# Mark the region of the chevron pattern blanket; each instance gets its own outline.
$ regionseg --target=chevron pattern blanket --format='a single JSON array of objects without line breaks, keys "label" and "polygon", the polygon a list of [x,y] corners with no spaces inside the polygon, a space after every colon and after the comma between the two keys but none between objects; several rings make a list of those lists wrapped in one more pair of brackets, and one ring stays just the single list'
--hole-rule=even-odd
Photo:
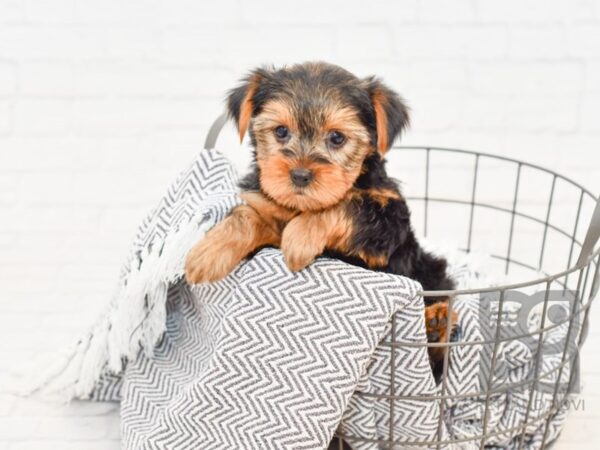
[{"label": "chevron pattern blanket", "polygon": [[[442,429],[437,428],[441,404],[426,398],[440,393],[430,370],[426,348],[414,346],[390,347],[390,339],[411,343],[426,343],[423,321],[423,303],[417,283],[404,277],[369,271],[323,257],[297,275],[288,271],[278,250],[264,249],[219,283],[189,287],[182,279],[184,258],[191,245],[239,203],[234,169],[218,151],[202,151],[188,169],[180,175],[139,229],[115,295],[102,318],[36,383],[43,391],[62,392],[68,397],[121,402],[123,449],[325,449],[335,432],[368,439],[363,443],[353,442],[355,449],[379,449],[379,442],[400,442],[396,448],[411,448],[410,441],[461,439],[483,433],[484,397],[468,395],[481,389],[480,378],[489,349],[481,345],[457,346],[451,351]],[[523,389],[493,395],[486,427],[489,447],[516,448],[520,434],[515,428],[523,419],[531,391]],[[541,418],[525,431],[524,448],[538,448],[547,418],[551,440],[559,433],[566,411],[544,417],[549,408],[547,394],[535,392],[530,416]],[[506,345],[499,350],[505,369],[493,378],[494,385],[526,379],[534,359],[525,347]],[[463,341],[475,341],[483,337],[478,299],[466,296],[457,300]],[[462,289],[485,282],[470,259],[455,252],[448,255],[452,271]],[[399,400],[377,399],[371,394],[393,394],[406,396]],[[560,361],[544,358],[544,368],[555,367]],[[442,448],[471,448],[466,444],[450,444]],[[391,366],[396,374],[392,385]]]}]

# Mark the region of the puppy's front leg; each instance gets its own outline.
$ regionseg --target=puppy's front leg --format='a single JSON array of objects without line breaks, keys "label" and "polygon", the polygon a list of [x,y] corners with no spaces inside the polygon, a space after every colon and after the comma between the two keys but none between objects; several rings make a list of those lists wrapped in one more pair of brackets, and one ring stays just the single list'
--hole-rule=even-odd
[{"label": "puppy's front leg", "polygon": [[244,258],[253,251],[260,247],[268,245],[278,245],[280,241],[280,232],[260,216],[255,209],[247,205],[242,205],[235,208],[227,218],[207,232],[203,239],[190,251],[187,257],[185,267],[186,280],[190,283],[196,283],[216,281],[228,275],[240,262]]},{"label": "puppy's front leg", "polygon": [[281,247],[287,266],[293,271],[298,271],[304,268],[312,262],[327,249],[343,249],[347,247],[351,235],[352,223],[346,211],[346,205],[342,204],[323,211],[302,213],[291,220],[283,230],[281,241]]}]

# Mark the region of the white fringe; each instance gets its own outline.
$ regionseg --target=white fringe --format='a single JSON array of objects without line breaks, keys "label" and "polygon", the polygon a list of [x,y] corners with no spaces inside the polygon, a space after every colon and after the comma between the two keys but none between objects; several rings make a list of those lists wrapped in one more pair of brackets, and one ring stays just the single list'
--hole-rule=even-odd
[{"label": "white fringe", "polygon": [[160,246],[155,244],[150,252],[140,255],[143,262],[139,269],[133,266],[127,278],[127,284],[121,287],[113,298],[106,311],[87,334],[66,352],[55,356],[50,364],[39,375],[35,375],[20,386],[19,392],[22,396],[36,394],[46,397],[59,397],[67,401],[77,398],[84,399],[89,398],[101,377],[109,373],[120,373],[123,369],[123,360],[136,358],[140,348],[150,355],[166,329],[166,310],[167,292],[170,285],[182,277],[184,270],[185,258],[190,248],[203,237],[207,230],[213,226],[215,219],[207,215],[205,210],[199,212],[192,220],[175,232],[169,233],[159,254]]}]

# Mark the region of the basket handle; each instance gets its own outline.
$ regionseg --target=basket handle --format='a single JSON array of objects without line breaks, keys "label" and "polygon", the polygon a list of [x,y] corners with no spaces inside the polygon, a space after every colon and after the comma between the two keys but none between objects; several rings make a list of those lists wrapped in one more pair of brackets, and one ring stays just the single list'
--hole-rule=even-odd
[{"label": "basket handle", "polygon": [[228,116],[226,112],[224,112],[219,116],[217,117],[211,126],[205,140],[204,149],[209,150],[215,148],[216,142],[220,132],[227,121],[228,120]]},{"label": "basket handle", "polygon": [[588,261],[593,252],[596,245],[600,237],[600,198],[599,196],[585,237],[582,246],[576,266],[579,267],[583,267]]}]

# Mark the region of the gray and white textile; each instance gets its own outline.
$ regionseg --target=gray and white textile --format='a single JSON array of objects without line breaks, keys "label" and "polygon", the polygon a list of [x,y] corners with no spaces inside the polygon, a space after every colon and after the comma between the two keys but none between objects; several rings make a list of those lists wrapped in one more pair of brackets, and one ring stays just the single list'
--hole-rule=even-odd
[{"label": "gray and white textile", "polygon": [[[98,323],[37,383],[44,392],[61,392],[68,397],[121,402],[123,449],[325,449],[335,431],[376,440],[393,438],[405,442],[437,439],[440,404],[422,397],[439,394],[424,347],[410,346],[396,348],[394,356],[385,342],[391,340],[391,318],[395,315],[395,341],[424,343],[423,300],[417,295],[419,284],[404,277],[369,271],[324,257],[296,275],[287,269],[278,250],[265,248],[219,283],[189,287],[182,279],[185,254],[207,229],[221,221],[237,203],[236,174],[227,160],[217,150],[201,151],[187,170],[183,172],[140,227],[114,297]],[[460,395],[480,391],[480,374],[488,348],[474,345],[452,348],[446,395],[458,396],[445,401],[442,439],[469,437],[482,432],[485,398]],[[492,395],[486,432],[493,435],[488,444],[511,448],[519,432],[510,430],[524,417],[530,390],[524,389]],[[502,345],[499,350],[504,369],[492,383],[515,383],[531,375],[532,356],[525,347]],[[456,301],[463,341],[481,340],[478,299],[466,296]],[[449,255],[451,267],[460,287],[476,286],[482,281],[471,260],[456,253]],[[394,393],[412,398],[393,402],[393,427],[390,422],[390,402],[363,394],[391,394],[390,367],[396,365]],[[538,448],[543,431],[541,424],[526,431],[525,448]],[[549,437],[557,436],[566,414],[562,411],[550,419]],[[551,405],[543,401],[535,401],[529,417],[541,416]],[[354,444],[355,449],[376,449],[378,444]],[[543,367],[557,365],[557,361],[544,358]],[[451,448],[472,448],[465,444],[452,444]],[[536,399],[547,394],[534,392]]]}]

